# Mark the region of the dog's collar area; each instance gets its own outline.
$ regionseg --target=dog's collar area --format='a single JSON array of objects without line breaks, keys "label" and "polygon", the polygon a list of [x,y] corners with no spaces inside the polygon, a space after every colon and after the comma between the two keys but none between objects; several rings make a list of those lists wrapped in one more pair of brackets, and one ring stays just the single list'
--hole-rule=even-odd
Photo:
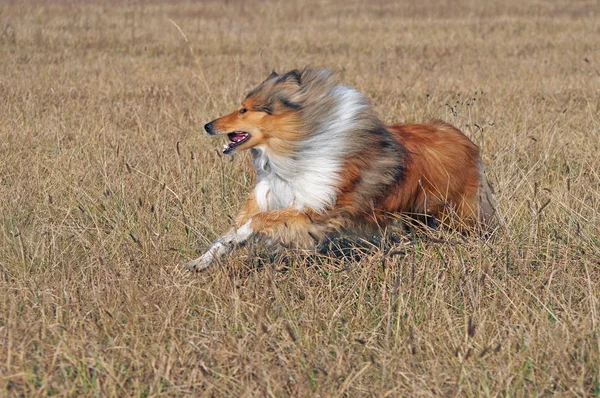
[{"label": "dog's collar area", "polygon": [[235,148],[245,142],[250,138],[250,134],[245,132],[233,132],[227,134],[228,138],[231,143],[228,145],[224,145],[223,152],[224,154],[228,154],[232,152]]}]

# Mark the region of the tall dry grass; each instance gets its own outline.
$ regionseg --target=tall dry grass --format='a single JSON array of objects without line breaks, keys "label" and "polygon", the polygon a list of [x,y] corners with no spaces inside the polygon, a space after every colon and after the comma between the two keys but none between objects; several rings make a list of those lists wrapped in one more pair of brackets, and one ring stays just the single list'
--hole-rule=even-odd
[{"label": "tall dry grass", "polygon": [[[268,396],[393,396],[600,395],[600,8],[596,1],[423,2],[416,4],[330,0],[322,3],[294,2],[3,2],[0,6],[0,352],[0,396],[134,396],[165,395]],[[458,126],[482,148],[488,175],[495,186],[504,230],[492,241],[455,237],[443,232],[403,236],[400,242],[353,259],[294,256],[258,263],[252,251],[240,250],[223,265],[200,275],[184,273],[178,265],[194,256],[197,238],[203,246],[226,229],[252,182],[246,155],[227,159],[216,153],[221,141],[202,135],[201,124],[234,108],[247,91],[274,69],[280,71],[309,64],[333,68],[343,81],[365,91],[385,121],[421,121],[439,117]]]}]

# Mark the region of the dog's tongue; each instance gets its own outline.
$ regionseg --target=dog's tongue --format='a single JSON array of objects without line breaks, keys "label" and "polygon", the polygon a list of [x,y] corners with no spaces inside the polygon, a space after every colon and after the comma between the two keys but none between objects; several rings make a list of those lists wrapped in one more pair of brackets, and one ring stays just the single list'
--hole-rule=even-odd
[{"label": "dog's tongue", "polygon": [[230,141],[235,142],[233,143],[238,142],[244,139],[247,135],[246,133],[230,133],[229,136]]}]

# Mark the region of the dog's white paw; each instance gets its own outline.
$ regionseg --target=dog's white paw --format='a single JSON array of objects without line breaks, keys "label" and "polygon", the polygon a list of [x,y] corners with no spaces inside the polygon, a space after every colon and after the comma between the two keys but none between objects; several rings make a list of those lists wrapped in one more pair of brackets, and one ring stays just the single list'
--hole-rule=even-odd
[{"label": "dog's white paw", "polygon": [[220,241],[217,241],[211,245],[207,251],[200,257],[188,262],[183,266],[185,270],[198,272],[203,271],[207,269],[227,252],[227,245]]},{"label": "dog's white paw", "polygon": [[206,253],[199,258],[195,259],[184,264],[183,267],[186,271],[195,272],[200,272],[205,270],[210,267],[214,259],[210,256],[206,255],[211,253]]},{"label": "dog's white paw", "polygon": [[199,262],[198,260],[200,259],[195,259],[183,264],[183,268],[185,271],[189,271],[192,272],[196,270],[196,266],[197,266]]},{"label": "dog's white paw", "polygon": [[217,262],[227,254],[232,251],[236,244],[242,244],[254,233],[250,226],[251,220],[248,220],[245,224],[236,231],[228,233],[215,241],[202,256],[183,265],[184,269],[197,272],[205,270],[210,267],[213,263]]}]

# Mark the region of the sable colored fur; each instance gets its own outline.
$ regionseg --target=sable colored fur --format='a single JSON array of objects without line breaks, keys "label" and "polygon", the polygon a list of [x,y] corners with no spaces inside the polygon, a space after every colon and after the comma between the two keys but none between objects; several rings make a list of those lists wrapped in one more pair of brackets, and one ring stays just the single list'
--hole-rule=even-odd
[{"label": "sable colored fur", "polygon": [[232,229],[214,242],[202,256],[185,264],[189,270],[203,270],[252,237],[288,247],[312,248],[329,233],[337,231],[377,228],[388,223],[390,215],[401,213],[425,216],[449,227],[466,231],[485,228],[493,214],[491,190],[485,178],[478,148],[461,132],[449,124],[437,121],[425,124],[397,124],[386,126],[377,118],[365,97],[355,89],[338,84],[329,70],[306,69],[302,71],[293,70],[281,76],[274,73],[247,95],[239,109],[204,126],[209,135],[227,134],[230,144],[224,147],[224,154],[249,149],[253,156],[253,164],[257,172],[257,183],[240,212]]}]

